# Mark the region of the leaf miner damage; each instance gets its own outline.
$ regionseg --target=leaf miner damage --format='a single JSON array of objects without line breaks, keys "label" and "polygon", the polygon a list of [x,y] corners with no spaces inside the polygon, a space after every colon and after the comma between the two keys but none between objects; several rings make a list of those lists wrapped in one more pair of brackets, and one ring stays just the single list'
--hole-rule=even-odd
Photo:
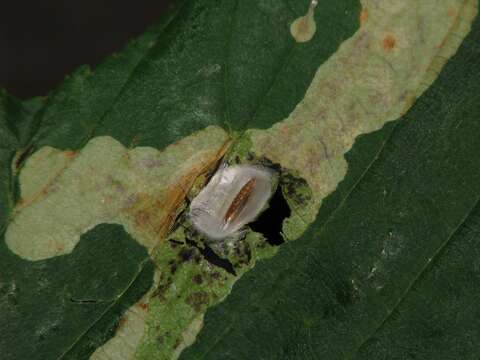
[{"label": "leaf miner damage", "polygon": [[[362,0],[362,10],[359,16],[361,27],[353,37],[343,43],[335,54],[318,69],[303,99],[286,119],[277,123],[267,130],[251,129],[245,134],[251,139],[254,156],[267,158],[305,180],[313,193],[313,202],[301,212],[294,212],[289,222],[297,227],[292,232],[291,237],[295,238],[314,220],[324,198],[334,191],[347,173],[347,163],[344,156],[352,147],[357,137],[381,129],[387,122],[397,119],[407,111],[416,99],[431,85],[449,58],[453,56],[468,32],[477,13],[478,2],[474,0],[442,0],[434,6],[429,2],[387,0],[389,1]],[[290,232],[287,225],[283,231]]]},{"label": "leaf miner damage", "polygon": [[177,209],[197,177],[211,168],[223,155],[230,140],[226,132],[217,127],[208,127],[167,147],[162,151],[147,147],[126,148],[116,140],[107,136],[94,138],[78,153],[46,147],[41,148],[28,159],[20,175],[21,198],[16,207],[6,232],[6,243],[13,252],[27,260],[39,260],[71,252],[84,232],[101,223],[114,223],[123,225],[132,236],[151,251],[165,237],[173,222]]}]

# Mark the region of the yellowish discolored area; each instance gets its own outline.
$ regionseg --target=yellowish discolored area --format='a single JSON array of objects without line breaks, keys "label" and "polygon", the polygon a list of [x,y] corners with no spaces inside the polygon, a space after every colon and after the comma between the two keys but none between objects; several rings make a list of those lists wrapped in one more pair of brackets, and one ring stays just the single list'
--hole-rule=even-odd
[{"label": "yellowish discolored area", "polygon": [[65,170],[65,169],[75,157],[76,153],[72,151],[64,151],[49,147],[44,147],[31,156],[32,161],[28,161],[28,171],[22,171],[20,175],[20,182],[22,185],[22,197],[19,205],[23,205],[30,204],[38,198],[44,196],[43,192],[51,186],[58,174]]},{"label": "yellowish discolored area", "polygon": [[307,42],[311,40],[315,34],[316,30],[316,24],[314,19],[314,15],[315,9],[317,5],[317,0],[313,0],[310,5],[307,12],[304,16],[300,17],[293,21],[290,27],[290,32],[292,36],[296,41],[300,43]]},{"label": "yellowish discolored area", "polygon": [[177,209],[196,177],[213,166],[224,153],[229,141],[227,133],[220,128],[211,126],[171,145],[162,151],[149,147],[126,148],[113,138],[107,136],[93,138],[78,154],[46,147],[42,148],[29,158],[20,174],[21,197],[5,235],[7,245],[15,253],[27,260],[40,260],[71,252],[79,240],[81,235],[98,224],[105,223],[121,224],[138,241],[150,250],[164,238],[171,225]]},{"label": "yellowish discolored area", "polygon": [[[267,130],[252,130],[248,132],[253,143],[253,152],[296,172],[307,181],[313,192],[314,200],[310,206],[293,215],[292,219],[302,220],[307,224],[313,221],[323,199],[334,190],[347,173],[347,164],[344,155],[352,146],[357,136],[378,130],[387,122],[399,118],[432,83],[445,63],[455,53],[463,39],[469,31],[473,20],[477,13],[477,0],[442,0],[434,1],[400,0],[362,0],[363,9],[360,15],[361,27],[354,36],[342,44],[337,52],[319,68],[304,98],[287,118]],[[299,230],[284,229],[288,238],[296,238],[299,234]]]}]

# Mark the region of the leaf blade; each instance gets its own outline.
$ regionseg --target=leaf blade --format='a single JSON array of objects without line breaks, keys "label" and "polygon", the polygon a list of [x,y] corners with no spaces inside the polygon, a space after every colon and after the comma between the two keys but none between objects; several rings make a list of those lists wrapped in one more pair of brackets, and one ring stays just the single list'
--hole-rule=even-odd
[{"label": "leaf blade", "polygon": [[[480,190],[476,184],[479,177],[477,161],[467,155],[479,146],[477,135],[480,131],[474,119],[480,110],[474,97],[478,75],[478,46],[474,45],[480,31],[479,20],[455,57],[449,62],[437,81],[403,118],[393,132],[393,137],[351,196],[340,209],[332,213],[331,220],[321,224],[318,220],[299,241],[285,246],[276,257],[259,265],[238,282],[230,297],[222,304],[207,313],[206,326],[197,343],[183,354],[183,358],[242,359],[251,356],[270,358],[313,358],[320,355],[333,359],[352,358],[368,329],[376,328],[395,305],[412,282],[407,280],[421,276],[428,260],[441,250],[444,243],[438,237],[445,239],[459,227],[477,204]],[[424,248],[417,243],[422,239],[429,239]],[[448,102],[442,101],[447,93],[452,94]],[[409,228],[401,218],[410,218]],[[423,226],[423,230],[414,225],[414,219]],[[399,246],[398,241],[408,241],[408,245]],[[461,189],[454,189],[457,182],[462,184]],[[402,259],[398,252],[409,253]],[[241,317],[244,313],[253,314],[248,318]],[[270,338],[272,333],[277,334],[277,338]]]}]

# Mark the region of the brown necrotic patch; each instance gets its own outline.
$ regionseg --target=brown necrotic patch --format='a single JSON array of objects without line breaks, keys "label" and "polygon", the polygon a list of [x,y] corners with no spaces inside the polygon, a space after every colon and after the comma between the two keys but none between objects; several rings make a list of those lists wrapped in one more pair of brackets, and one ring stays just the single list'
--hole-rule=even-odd
[{"label": "brown necrotic patch", "polygon": [[391,51],[395,48],[396,44],[396,39],[394,35],[392,34],[387,34],[383,39],[382,44],[383,48],[386,52],[390,52]]},{"label": "brown necrotic patch", "polygon": [[186,303],[192,307],[196,312],[200,312],[201,311],[208,305],[210,296],[206,291],[197,291],[199,292],[194,292],[187,296]]},{"label": "brown necrotic patch", "polygon": [[144,192],[133,195],[134,201],[122,210],[124,216],[133,220],[133,225],[135,228],[135,232],[143,235],[143,237],[151,239],[150,242],[154,243],[164,239],[171,229],[175,221],[177,212],[185,198],[196,177],[206,169],[202,168],[193,168],[189,173],[179,178],[176,184],[171,184],[169,187],[157,194],[147,193]]},{"label": "brown necrotic patch", "polygon": [[203,278],[201,274],[197,274],[193,276],[192,280],[195,284],[200,285],[203,283]]}]

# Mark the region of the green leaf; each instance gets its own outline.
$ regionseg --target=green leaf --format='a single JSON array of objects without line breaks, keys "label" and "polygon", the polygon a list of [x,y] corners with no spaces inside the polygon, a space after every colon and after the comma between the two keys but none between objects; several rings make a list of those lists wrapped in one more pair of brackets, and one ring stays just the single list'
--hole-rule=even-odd
[{"label": "green leaf", "polygon": [[39,359],[56,358],[83,359],[111,336],[119,321],[123,312],[136,302],[152,285],[153,265],[144,248],[131,239],[119,225],[101,225],[82,236],[79,244],[71,254],[33,263],[33,264],[14,257],[2,242],[2,284],[0,291],[2,298],[2,337],[0,344],[3,359],[35,358]]},{"label": "green leaf", "polygon": [[[308,0],[179,0],[160,22],[94,70],[82,66],[45,99],[36,98],[23,103],[0,92],[0,322],[2,359],[169,359],[181,356],[186,359],[405,359],[476,359],[480,353],[480,318],[475,301],[479,298],[477,250],[479,182],[478,90],[479,20],[463,43],[479,3],[475,0],[407,1],[401,3],[364,0],[319,1],[315,10]],[[229,163],[250,162],[274,167],[279,173],[279,189],[293,212],[283,225],[284,246],[272,246],[262,234],[250,231],[230,247],[205,243],[182,214],[188,198],[196,195],[223,156]],[[312,22],[316,29],[311,39],[299,43],[296,31],[312,32]],[[302,16],[310,16],[304,30],[289,26],[302,23]]]},{"label": "green leaf", "polygon": [[[76,164],[77,150],[83,150],[90,139],[108,135],[129,147],[150,145],[160,149],[212,124],[218,124],[228,129],[245,129],[247,125],[266,127],[288,115],[303,95],[317,69],[357,27],[358,2],[350,0],[328,5],[318,16],[331,25],[322,29],[315,40],[305,45],[297,45],[289,33],[288,23],[305,12],[305,4],[282,2],[266,3],[204,0],[192,2],[179,1],[165,19],[92,71],[87,67],[80,68],[44,100],[34,100],[23,104],[3,93],[0,122],[2,151],[1,164],[1,200],[2,239],[20,219],[25,205],[30,209],[47,203],[46,199],[56,193],[48,188],[58,182],[64,172]],[[9,333],[0,344],[0,351],[9,358],[85,358],[113,335],[126,308],[139,300],[147,290],[149,272],[145,256],[128,257],[128,262],[119,261],[112,251],[127,253],[139,251],[128,235],[112,228],[98,225],[81,237],[71,250],[65,251],[62,241],[53,250],[63,255],[50,258],[42,252],[23,260],[2,242],[1,260],[2,318],[2,333]],[[58,202],[49,210],[40,210],[37,225],[52,224],[52,233],[56,224],[66,221],[74,227],[82,226],[75,218],[58,217],[73,211]],[[223,283],[223,269],[211,275],[220,285],[212,291],[216,302],[227,294],[234,277]],[[116,273],[120,282],[103,295],[107,272]],[[73,302],[63,293],[70,283],[76,283],[79,302]],[[40,234],[23,226],[24,239],[37,245]],[[97,285],[89,292],[79,285],[89,281]],[[200,268],[210,272],[211,265],[201,259]],[[27,314],[35,313],[33,304],[37,305],[41,319]],[[188,324],[195,312],[184,310]],[[191,303],[193,294],[187,291],[184,298]],[[75,313],[77,309],[88,310],[88,316]],[[92,268],[84,269],[79,265],[90,261]],[[161,181],[165,184],[172,170],[168,170]],[[171,257],[156,262],[171,262]],[[171,256],[182,255],[176,251]]]}]

